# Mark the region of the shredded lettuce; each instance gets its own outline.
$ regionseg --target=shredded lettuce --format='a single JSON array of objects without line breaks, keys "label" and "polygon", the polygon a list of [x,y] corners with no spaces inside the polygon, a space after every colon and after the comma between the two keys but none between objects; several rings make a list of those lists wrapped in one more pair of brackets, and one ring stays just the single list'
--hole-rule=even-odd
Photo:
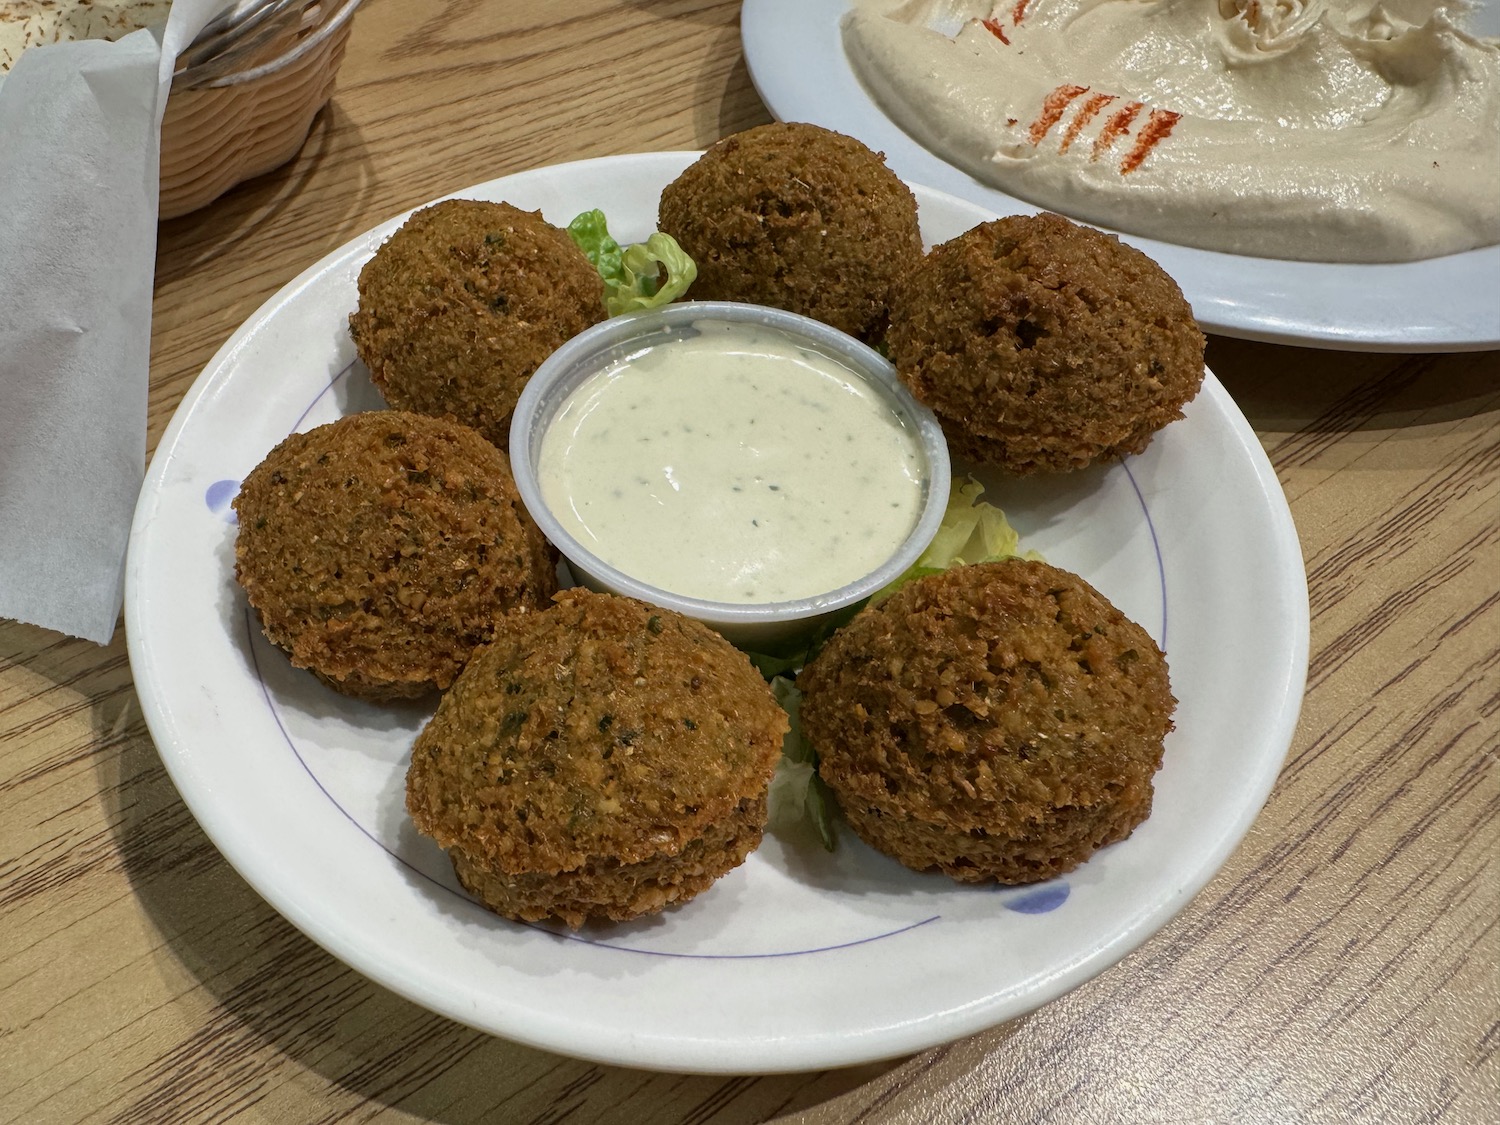
[{"label": "shredded lettuce", "polygon": [[800,719],[801,693],[795,682],[796,673],[822,649],[834,632],[867,604],[877,604],[912,579],[941,572],[955,566],[1018,557],[1041,560],[1035,551],[1019,551],[1019,536],[999,508],[983,500],[984,486],[972,478],[964,478],[951,492],[938,532],[917,562],[872,597],[841,612],[794,651],[771,653],[747,653],[790,718],[790,729],[783,746],[783,757],[770,791],[771,827],[792,837],[811,828],[826,851],[836,846],[834,798],[817,772],[818,753],[802,734]]},{"label": "shredded lettuce", "polygon": [[941,572],[954,566],[995,561],[1016,557],[1038,560],[1042,557],[1034,551],[1020,552],[1019,535],[1009,523],[1001,509],[983,500],[984,486],[972,477],[967,477],[952,490],[939,528],[926,550],[910,568],[871,597],[870,604],[878,604],[912,579]]},{"label": "shredded lettuce", "polygon": [[768,801],[771,812],[770,827],[783,834],[796,835],[811,827],[823,849],[831,852],[835,849],[836,839],[832,820],[834,799],[817,771],[818,755],[802,733],[800,723],[801,693],[791,678],[778,674],[770,679],[770,688],[789,717],[790,727],[783,744],[783,756],[771,784]]},{"label": "shredded lettuce", "polygon": [[[605,308],[610,317],[667,304],[683,295],[697,275],[696,265],[671,236],[661,232],[653,232],[646,241],[623,249],[609,233],[604,212],[596,209],[577,215],[567,227],[569,235],[598,271],[605,282]],[[664,269],[666,281],[659,280]]]}]

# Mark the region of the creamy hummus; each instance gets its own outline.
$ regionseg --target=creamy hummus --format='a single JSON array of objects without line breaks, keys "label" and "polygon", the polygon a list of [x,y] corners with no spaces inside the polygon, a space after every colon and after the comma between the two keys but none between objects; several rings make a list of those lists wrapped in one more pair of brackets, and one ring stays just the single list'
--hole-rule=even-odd
[{"label": "creamy hummus", "polygon": [[1197,247],[1270,257],[1336,261],[1398,261],[1429,257],[1500,242],[1500,42],[1464,31],[1461,0],[1012,0],[1002,5],[951,0],[858,0],[842,25],[846,49],[856,72],[887,113],[926,147],[987,183],[1030,202],[1124,231]]}]

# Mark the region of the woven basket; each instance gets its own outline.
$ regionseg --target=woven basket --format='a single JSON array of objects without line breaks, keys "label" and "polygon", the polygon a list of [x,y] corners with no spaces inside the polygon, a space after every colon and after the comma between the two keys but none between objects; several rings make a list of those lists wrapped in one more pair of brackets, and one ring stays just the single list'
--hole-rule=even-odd
[{"label": "woven basket", "polygon": [[258,28],[257,42],[247,54],[243,46],[218,58],[198,59],[175,74],[162,125],[160,163],[160,218],[167,219],[199,209],[242,181],[269,172],[291,159],[304,143],[316,114],[329,100],[359,0],[299,0],[275,22]]}]

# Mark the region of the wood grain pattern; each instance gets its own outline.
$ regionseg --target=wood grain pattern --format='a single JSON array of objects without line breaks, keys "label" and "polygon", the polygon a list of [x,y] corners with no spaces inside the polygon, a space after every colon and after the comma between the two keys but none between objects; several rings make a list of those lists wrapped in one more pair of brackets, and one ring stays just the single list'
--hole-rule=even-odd
[{"label": "wood grain pattern", "polygon": [[[1297,737],[1271,801],[1226,869],[1169,926],[1115,969],[1030,1016],[908,1060],[826,1074],[725,1078],[662,1075],[591,1065],[487,1037],[424,1011],[343,967],[270,909],[217,854],[176,794],[145,731],[120,636],[103,648],[0,622],[0,1122],[552,1122],[724,1125],[752,1122],[1487,1122],[1500,1101],[1500,353],[1415,357],[1330,353],[1212,339],[1209,360],[1255,426],[1293,503],[1307,563],[1313,618],[1311,678]],[[153,446],[188,386],[230,332],[283,283],[361,230],[423,200],[500,175],[555,161],[632,151],[698,147],[767,118],[738,54],[737,5],[713,0],[501,4],[476,0],[367,0],[355,22],[337,92],[293,163],[160,230],[149,421]]]}]

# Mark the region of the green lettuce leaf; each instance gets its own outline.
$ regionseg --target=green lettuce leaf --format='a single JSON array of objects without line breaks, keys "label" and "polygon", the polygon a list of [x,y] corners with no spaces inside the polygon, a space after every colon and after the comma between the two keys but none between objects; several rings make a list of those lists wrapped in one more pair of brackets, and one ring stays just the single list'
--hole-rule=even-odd
[{"label": "green lettuce leaf", "polygon": [[605,213],[595,208],[574,218],[567,229],[571,238],[599,272],[605,283],[605,307],[609,316],[665,305],[682,296],[697,276],[696,265],[671,236],[657,231],[644,242],[623,249],[609,233]]},{"label": "green lettuce leaf", "polygon": [[870,604],[878,604],[912,579],[942,572],[954,566],[995,561],[1016,557],[1038,560],[1042,557],[1034,551],[1020,552],[1019,535],[1009,523],[1001,509],[983,500],[984,486],[972,477],[967,477],[951,491],[942,521],[929,546],[911,567],[871,597]]},{"label": "green lettuce leaf", "polygon": [[771,784],[768,801],[771,812],[770,828],[794,837],[810,828],[823,848],[831,853],[837,845],[833,821],[835,802],[825,783],[818,774],[818,755],[801,732],[800,717],[801,692],[790,677],[778,675],[769,680],[773,694],[789,716],[790,728],[783,745],[783,756]]},{"label": "green lettuce leaf", "polygon": [[863,603],[846,608],[795,650],[770,653],[748,652],[750,659],[768,681],[776,698],[790,718],[790,729],[783,746],[783,757],[770,791],[771,826],[789,836],[805,835],[809,827],[826,850],[833,851],[837,842],[834,825],[835,799],[817,772],[818,754],[802,733],[800,721],[801,693],[795,682],[796,673],[823,648],[834,632],[867,604],[878,604],[912,579],[938,573],[955,566],[1018,557],[1041,560],[1035,551],[1019,551],[1019,536],[999,508],[983,500],[984,486],[972,478],[964,478],[951,492],[940,527],[925,552],[906,571]]}]

